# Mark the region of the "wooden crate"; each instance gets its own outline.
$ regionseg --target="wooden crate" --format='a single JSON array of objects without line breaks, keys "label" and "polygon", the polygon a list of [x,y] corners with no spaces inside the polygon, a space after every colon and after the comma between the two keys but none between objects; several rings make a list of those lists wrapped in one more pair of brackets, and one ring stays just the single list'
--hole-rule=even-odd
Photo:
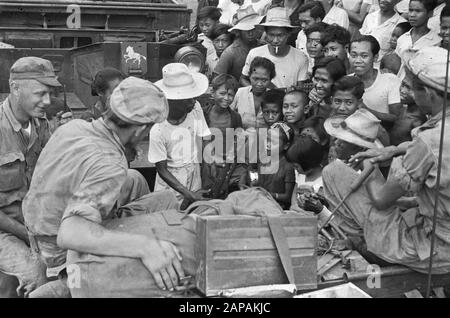
[{"label": "wooden crate", "polygon": [[[252,286],[289,283],[285,273],[269,228],[267,218],[263,217],[237,216],[210,216],[208,217],[199,217],[197,221],[197,233],[196,256],[199,261],[196,277],[196,287],[207,296],[221,295],[221,290]],[[286,234],[294,275],[296,286],[298,290],[317,288],[317,217],[312,217],[287,214],[279,216],[283,230]]]}]

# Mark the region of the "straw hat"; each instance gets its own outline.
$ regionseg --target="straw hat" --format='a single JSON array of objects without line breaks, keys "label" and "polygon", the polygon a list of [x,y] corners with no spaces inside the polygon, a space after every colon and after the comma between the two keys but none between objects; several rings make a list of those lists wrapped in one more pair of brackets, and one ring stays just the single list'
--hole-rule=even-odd
[{"label": "straw hat", "polygon": [[346,118],[341,116],[329,118],[324,122],[324,127],[328,134],[336,138],[346,141],[346,142],[360,146],[364,148],[383,148],[382,143],[377,139],[380,122],[371,112],[366,109],[360,109]]},{"label": "straw hat", "polygon": [[269,9],[266,16],[266,22],[264,23],[259,24],[259,26],[270,27],[284,27],[293,29],[297,27],[291,25],[288,13],[285,8],[281,7],[274,7],[276,8]]},{"label": "straw hat", "polygon": [[196,72],[191,72],[185,64],[181,63],[170,63],[163,67],[162,72],[163,78],[155,83],[164,93],[169,100],[175,100],[188,99],[200,96],[207,91],[209,83],[207,77],[203,74]]},{"label": "straw hat", "polygon": [[252,5],[249,6],[243,9],[238,9],[236,13],[237,17],[237,19],[236,23],[233,27],[228,30],[230,32],[234,30],[240,30],[247,31],[252,30],[254,29],[256,25],[260,23],[264,17],[259,15],[254,9]]}]

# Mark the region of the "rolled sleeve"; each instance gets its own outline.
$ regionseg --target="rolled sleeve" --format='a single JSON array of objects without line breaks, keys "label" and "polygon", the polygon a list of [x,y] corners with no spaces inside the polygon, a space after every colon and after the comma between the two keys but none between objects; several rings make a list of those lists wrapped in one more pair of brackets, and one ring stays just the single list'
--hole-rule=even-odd
[{"label": "rolled sleeve", "polygon": [[430,176],[430,172],[435,165],[435,158],[428,146],[422,139],[416,138],[409,146],[406,153],[403,157],[397,157],[392,161],[391,168],[388,179],[393,180],[400,184],[405,191],[416,193],[420,190]]},{"label": "rolled sleeve", "polygon": [[78,189],[72,196],[64,212],[62,220],[66,219],[72,216],[79,216],[96,223],[101,223],[103,219],[107,218],[115,206],[120,196],[121,189],[126,179],[127,171],[123,167],[112,165],[103,165],[101,163],[91,168],[86,177],[80,185]]}]

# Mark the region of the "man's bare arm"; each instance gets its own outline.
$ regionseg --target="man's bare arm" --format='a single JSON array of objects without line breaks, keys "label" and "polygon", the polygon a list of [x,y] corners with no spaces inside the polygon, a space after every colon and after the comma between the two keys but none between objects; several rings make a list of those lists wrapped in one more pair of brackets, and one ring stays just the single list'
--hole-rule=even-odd
[{"label": "man's bare arm", "polygon": [[29,240],[28,237],[27,231],[25,226],[16,220],[10,217],[6,214],[0,210],[0,231],[13,234],[24,241],[28,243]]}]

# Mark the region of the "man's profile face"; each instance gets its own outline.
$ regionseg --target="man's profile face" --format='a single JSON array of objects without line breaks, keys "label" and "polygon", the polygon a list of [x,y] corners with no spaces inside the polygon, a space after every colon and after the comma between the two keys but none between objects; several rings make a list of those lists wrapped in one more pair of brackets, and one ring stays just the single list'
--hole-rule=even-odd
[{"label": "man's profile face", "polygon": [[317,21],[313,18],[312,18],[310,14],[310,10],[307,10],[307,11],[300,13],[299,14],[299,20],[298,20],[300,25],[303,30],[306,30],[317,22],[320,22],[318,21]]},{"label": "man's profile face", "polygon": [[50,104],[50,100],[51,88],[48,86],[43,84],[36,80],[24,80],[16,82],[14,89],[14,93],[17,96],[18,104],[26,114],[33,118],[41,118],[46,116],[46,110]]}]

